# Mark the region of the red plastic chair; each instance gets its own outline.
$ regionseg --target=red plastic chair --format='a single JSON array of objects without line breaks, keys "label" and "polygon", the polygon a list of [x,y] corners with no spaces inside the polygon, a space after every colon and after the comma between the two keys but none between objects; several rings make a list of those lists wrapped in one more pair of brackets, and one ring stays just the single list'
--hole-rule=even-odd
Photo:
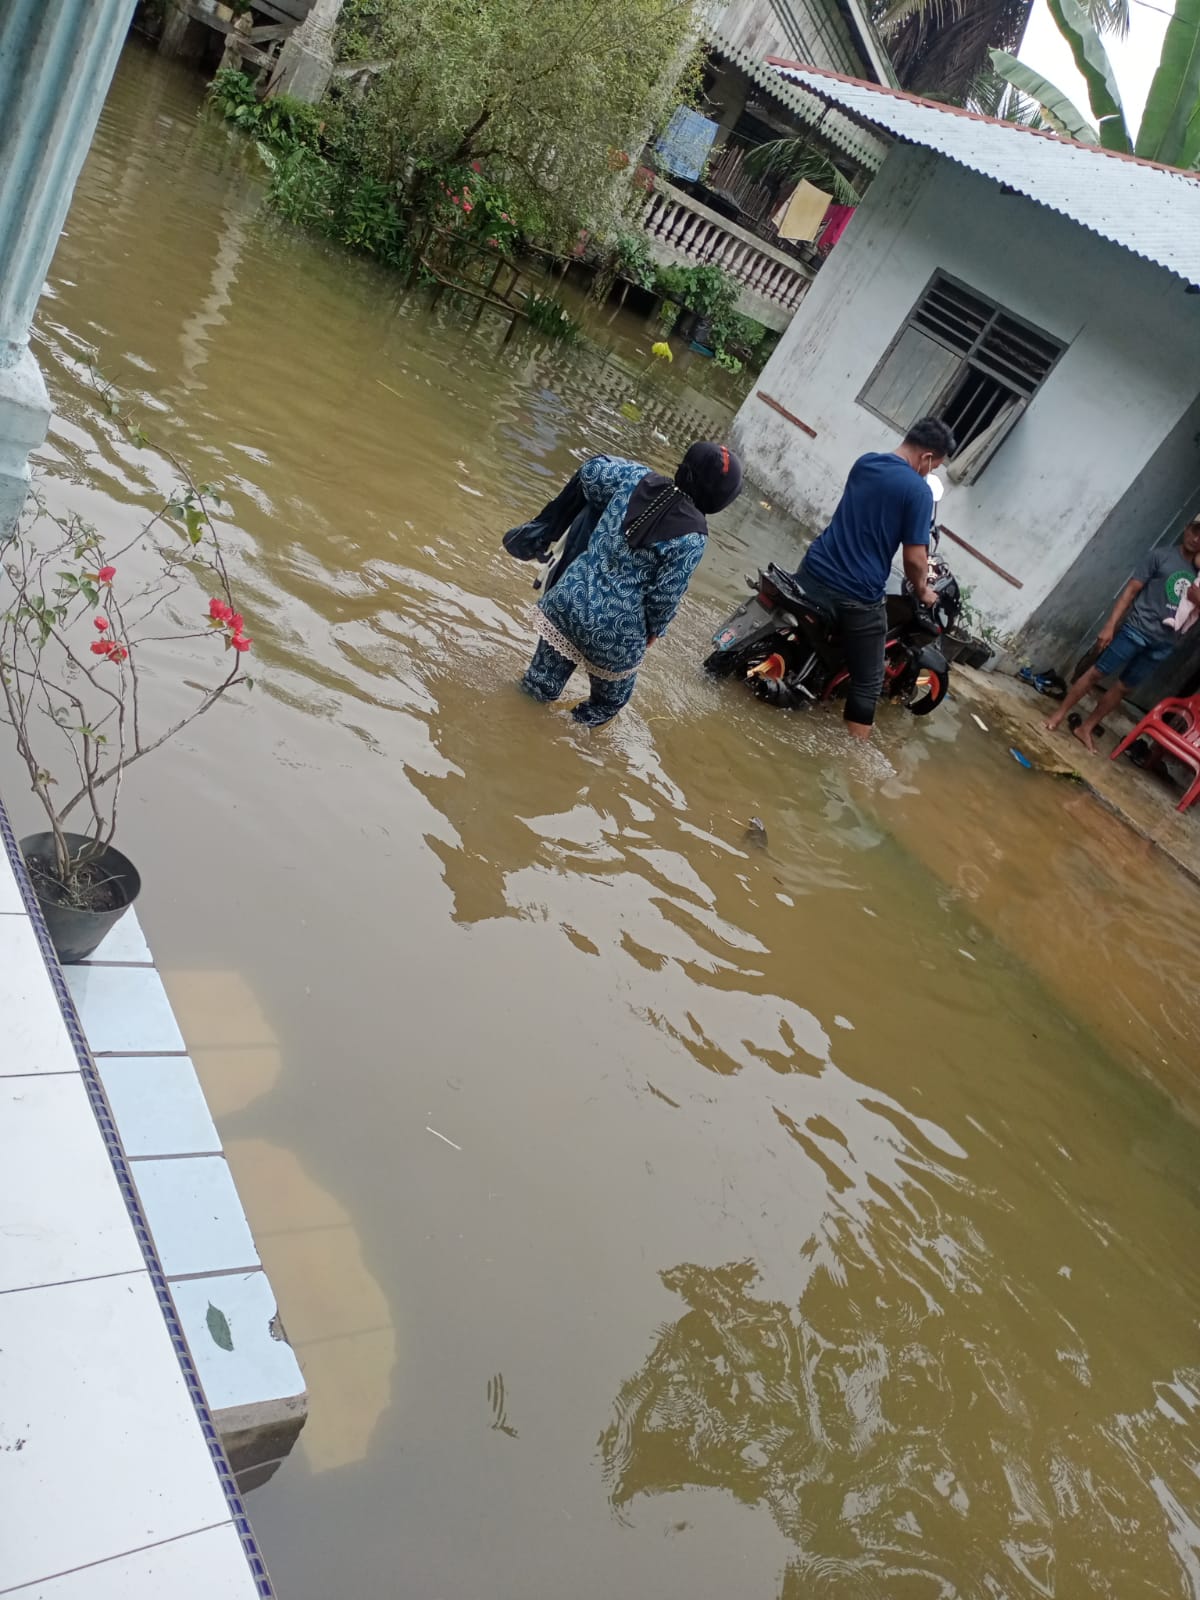
[{"label": "red plastic chair", "polygon": [[[1181,813],[1200,797],[1200,693],[1186,698],[1167,698],[1158,703],[1117,746],[1109,759],[1117,760],[1138,737],[1147,736],[1161,747],[1164,751],[1186,765],[1193,772],[1193,781],[1184,794],[1177,808]],[[1171,727],[1165,720],[1169,716],[1182,723],[1181,727]]]}]

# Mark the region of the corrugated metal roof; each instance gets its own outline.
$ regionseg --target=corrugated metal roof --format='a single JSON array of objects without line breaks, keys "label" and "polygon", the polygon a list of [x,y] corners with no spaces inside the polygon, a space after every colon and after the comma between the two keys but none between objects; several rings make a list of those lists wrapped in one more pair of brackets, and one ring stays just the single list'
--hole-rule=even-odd
[{"label": "corrugated metal roof", "polygon": [[1200,284],[1200,179],[1191,175],[921,99],[911,95],[770,58],[770,65],[787,81],[811,91],[868,126],[886,132],[903,141],[933,150],[1062,214],[1091,231],[1172,272],[1190,284]]}]

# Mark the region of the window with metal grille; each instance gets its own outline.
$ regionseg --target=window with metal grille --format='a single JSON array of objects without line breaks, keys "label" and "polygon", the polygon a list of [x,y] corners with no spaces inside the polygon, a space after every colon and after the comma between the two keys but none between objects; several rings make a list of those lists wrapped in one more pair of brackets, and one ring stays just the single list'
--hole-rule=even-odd
[{"label": "window with metal grille", "polygon": [[925,415],[938,415],[953,429],[959,448],[947,471],[958,482],[973,482],[992,458],[1047,377],[1065,348],[1060,341],[1007,313],[997,305],[942,274],[936,274],[859,396],[861,404],[903,430]]}]

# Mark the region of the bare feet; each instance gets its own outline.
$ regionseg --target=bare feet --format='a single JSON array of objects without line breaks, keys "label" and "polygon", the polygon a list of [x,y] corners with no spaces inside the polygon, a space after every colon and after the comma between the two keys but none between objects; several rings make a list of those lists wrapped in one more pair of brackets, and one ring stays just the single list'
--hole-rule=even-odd
[{"label": "bare feet", "polygon": [[1056,732],[1063,722],[1065,715],[1065,711],[1061,710],[1051,715],[1043,724],[1045,730],[1051,732]]},{"label": "bare feet", "polygon": [[1093,739],[1091,730],[1085,722],[1072,730],[1074,737],[1092,754],[1098,754]]}]

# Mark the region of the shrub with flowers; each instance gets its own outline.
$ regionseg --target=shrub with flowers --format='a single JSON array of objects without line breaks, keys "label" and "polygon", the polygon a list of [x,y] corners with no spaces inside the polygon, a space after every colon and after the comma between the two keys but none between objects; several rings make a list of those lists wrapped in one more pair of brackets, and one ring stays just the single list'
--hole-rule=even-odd
[{"label": "shrub with flowers", "polygon": [[522,229],[512,212],[506,193],[487,176],[480,162],[474,162],[470,167],[439,172],[438,177],[440,196],[436,219],[443,226],[453,226],[474,241],[510,253],[520,240]]},{"label": "shrub with flowers", "polygon": [[[116,542],[76,516],[57,517],[34,495],[14,534],[0,548],[0,720],[11,726],[34,793],[45,812],[55,841],[53,871],[41,864],[39,890],[64,903],[90,910],[98,898],[95,864],[114,837],[123,776],[130,766],[180,733],[245,678],[243,668],[253,643],[235,603],[212,508],[218,497],[176,464],[182,487],[139,531]],[[186,710],[163,722],[151,710],[150,680],[163,675],[170,646],[198,640],[215,656],[208,683],[195,685],[193,659],[179,681],[192,697]],[[73,853],[66,840],[67,821],[89,843]]]}]

